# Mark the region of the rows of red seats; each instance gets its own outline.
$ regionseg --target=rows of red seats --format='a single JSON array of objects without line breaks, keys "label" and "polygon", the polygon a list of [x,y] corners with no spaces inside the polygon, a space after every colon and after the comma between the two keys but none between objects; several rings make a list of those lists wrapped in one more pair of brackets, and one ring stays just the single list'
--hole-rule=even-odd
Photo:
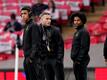
[{"label": "rows of red seats", "polygon": [[[0,0],[0,15],[8,16],[11,14],[9,13],[13,11],[16,12],[19,16],[20,14],[20,9],[23,5],[23,3],[26,4],[24,3],[32,4],[33,0],[5,0],[7,1],[3,0]],[[75,3],[75,5],[78,3],[79,8],[83,8],[83,0],[59,0],[55,0],[55,5],[56,3],[57,7],[60,11],[62,16],[69,16],[70,15],[72,11],[72,7],[68,6],[68,5],[67,1],[72,2],[70,3]],[[104,19],[100,19],[99,22],[100,23],[92,24],[92,28],[91,26],[89,27],[88,28],[89,31],[92,36],[91,39],[93,40],[94,39],[93,36],[99,37],[97,36],[106,32],[106,26],[107,24],[104,24],[106,22],[106,18],[104,17],[105,18],[101,17]],[[62,18],[63,20],[60,19],[59,23],[60,22],[64,24],[65,24],[69,21],[67,21],[68,19],[67,18],[65,19]],[[92,0],[93,2],[97,3],[101,0]],[[104,35],[102,36],[100,36],[102,41],[105,41],[103,39]],[[65,41],[65,43],[67,44],[71,41],[69,40]],[[67,45],[66,48],[69,48],[70,46],[71,45]],[[48,0],[44,0],[44,3],[48,2],[46,1]],[[98,27],[101,26],[102,26],[103,25],[103,27]],[[92,42],[96,41],[98,40],[95,40]],[[88,27],[90,25],[89,23]],[[64,12],[61,12],[62,11]],[[65,14],[62,14],[63,13]],[[98,41],[99,43],[99,40]]]},{"label": "rows of red seats", "polygon": [[[2,14],[8,15],[8,14],[6,14],[6,13],[9,13],[8,10],[12,9],[11,10],[16,10],[16,13],[19,13],[19,10],[21,6],[23,6],[25,4],[28,3],[28,4],[33,4],[33,0],[7,0],[5,1],[5,0],[2,0],[0,1],[0,10],[1,10],[1,12],[3,12]],[[83,0],[55,0],[55,3],[58,9],[63,9],[63,8],[66,9],[69,12],[69,9],[70,9],[70,11],[72,11],[73,7],[78,7],[80,9],[83,7]],[[47,3],[48,2],[48,0],[44,0],[44,3]],[[98,2],[98,0],[96,0]],[[23,4],[23,3],[25,3]],[[8,8],[6,9],[6,8]],[[75,9],[77,9],[75,8]],[[5,12],[7,12],[5,13]],[[5,9],[4,8],[5,8]],[[3,11],[2,10],[3,10]],[[4,10],[5,10],[5,11]]]},{"label": "rows of red seats", "polygon": [[94,44],[101,43],[105,41],[107,34],[107,14],[106,15],[105,13],[107,13],[107,12],[106,10],[104,13],[104,15],[101,16],[99,20],[95,23],[91,23],[87,24],[87,28],[90,34],[91,38],[91,43]]},{"label": "rows of red seats", "polygon": [[[91,22],[87,24],[86,23],[86,27],[90,34],[91,45],[100,43],[104,43],[105,40],[107,36],[107,11],[104,11],[104,13],[96,23],[95,22]],[[70,39],[65,40],[65,49],[70,49],[72,44],[72,38],[68,38]]]}]

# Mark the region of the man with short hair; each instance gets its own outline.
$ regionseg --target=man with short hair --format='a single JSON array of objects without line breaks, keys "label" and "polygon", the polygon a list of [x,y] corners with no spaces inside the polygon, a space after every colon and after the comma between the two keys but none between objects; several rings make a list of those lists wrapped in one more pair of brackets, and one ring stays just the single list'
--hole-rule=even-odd
[{"label": "man with short hair", "polygon": [[42,52],[46,54],[46,58],[45,62],[44,67],[46,78],[46,80],[55,80],[55,76],[56,78],[56,80],[64,80],[64,69],[63,65],[64,49],[64,44],[59,28],[56,27],[51,25],[51,17],[50,13],[46,12],[43,12],[40,16],[40,24],[42,36],[42,41],[45,46],[45,50]]},{"label": "man with short hair", "polygon": [[38,24],[39,24],[39,15],[44,11],[49,9],[48,5],[44,4],[43,1],[44,0],[37,0],[37,2],[36,3],[32,5],[32,12],[34,17],[34,21]]},{"label": "man with short hair", "polygon": [[39,29],[37,23],[36,25],[32,19],[32,12],[30,7],[28,6],[24,6],[21,10],[21,15],[22,19],[25,24],[24,28],[23,43],[24,57],[25,57],[24,62],[24,69],[26,76],[26,80],[45,80],[44,75],[41,64],[40,59],[40,52],[38,48],[39,48],[40,40],[39,33]]}]

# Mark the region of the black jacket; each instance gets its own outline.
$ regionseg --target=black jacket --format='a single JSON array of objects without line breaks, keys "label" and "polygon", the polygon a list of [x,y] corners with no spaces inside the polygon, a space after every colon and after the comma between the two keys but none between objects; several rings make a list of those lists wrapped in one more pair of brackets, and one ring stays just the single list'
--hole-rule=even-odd
[{"label": "black jacket", "polygon": [[72,47],[71,52],[71,58],[74,62],[77,61],[81,63],[82,62],[90,61],[88,60],[90,59],[88,54],[90,46],[90,38],[89,34],[86,29],[82,26],[78,28],[76,33],[74,34]]},{"label": "black jacket", "polygon": [[23,46],[24,54],[25,58],[28,57],[31,59],[34,59],[38,53],[38,43],[40,43],[39,40],[40,42],[39,38],[40,40],[39,35],[39,30],[38,25],[33,22],[33,20],[29,20],[27,24],[25,25],[23,39]]},{"label": "black jacket", "polygon": [[103,54],[105,59],[107,59],[107,36],[106,39],[104,43],[104,47]]},{"label": "black jacket", "polygon": [[[46,53],[47,54],[47,58],[54,59],[55,59],[62,62],[63,61],[64,53],[64,44],[61,34],[59,30],[60,29],[54,26],[52,26],[45,28],[47,27],[42,27],[41,25],[40,29],[41,27],[40,31],[41,29],[42,40],[41,44],[42,42],[42,46],[44,43],[45,47],[42,48],[42,52],[44,48],[46,48],[44,52],[41,53]],[[47,36],[49,41],[49,45],[50,51],[47,50],[47,47],[46,42],[47,41],[43,40],[43,36],[46,32],[47,35],[45,36]]]}]

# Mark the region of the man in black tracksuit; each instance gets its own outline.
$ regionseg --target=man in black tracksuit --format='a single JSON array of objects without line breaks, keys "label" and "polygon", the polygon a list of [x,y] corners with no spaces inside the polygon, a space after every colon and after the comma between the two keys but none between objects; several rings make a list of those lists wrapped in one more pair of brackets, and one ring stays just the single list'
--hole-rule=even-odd
[{"label": "man in black tracksuit", "polygon": [[29,6],[24,6],[21,10],[21,14],[22,20],[23,20],[25,24],[24,28],[23,43],[24,57],[25,57],[24,62],[24,69],[26,76],[26,80],[45,80],[41,64],[40,59],[40,53],[39,55],[40,52],[38,48],[39,48],[40,41],[39,32],[39,27],[35,24],[31,18],[32,14],[31,9]]},{"label": "man in black tracksuit", "polygon": [[73,14],[72,14],[70,19],[71,23],[73,23],[74,28],[77,30],[74,35],[73,38],[73,42],[71,52],[71,58],[73,61],[73,67],[76,80],[87,80],[87,66],[90,60],[89,54],[88,54],[90,46],[90,38],[89,34],[85,28],[84,29],[84,25],[86,22],[86,18],[85,14],[81,13],[82,12],[78,12]]},{"label": "man in black tracksuit", "polygon": [[56,76],[56,80],[64,80],[64,70],[63,65],[64,49],[64,43],[62,37],[60,33],[59,28],[53,27],[55,26],[50,25],[51,23],[51,16],[48,12],[44,12],[40,15],[40,19],[41,27],[40,25],[42,32],[42,39],[44,43],[42,44],[44,44],[46,49],[45,48],[45,53],[47,54],[45,63],[44,67],[46,80],[55,80],[55,76]]}]

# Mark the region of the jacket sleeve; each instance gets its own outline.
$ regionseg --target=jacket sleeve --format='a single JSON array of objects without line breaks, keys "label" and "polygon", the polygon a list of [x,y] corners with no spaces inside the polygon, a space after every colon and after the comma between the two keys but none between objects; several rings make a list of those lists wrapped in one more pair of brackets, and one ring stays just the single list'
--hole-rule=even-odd
[{"label": "jacket sleeve", "polygon": [[38,27],[35,23],[33,26],[32,24],[32,33],[31,37],[32,35],[31,40],[32,47],[31,50],[30,59],[33,60],[35,56],[36,56],[38,52],[38,48],[39,38],[39,32]]},{"label": "jacket sleeve", "polygon": [[64,42],[61,34],[60,31],[57,30],[56,32],[56,36],[57,46],[58,50],[57,48],[57,61],[62,62],[64,55]]},{"label": "jacket sleeve", "polygon": [[104,43],[104,47],[103,52],[104,58],[107,59],[107,36],[106,39]]},{"label": "jacket sleeve", "polygon": [[81,62],[88,53],[90,46],[90,37],[88,32],[84,31],[82,33],[81,31],[81,36],[80,40],[81,38],[80,42],[81,44],[80,48],[79,53],[75,61]]}]

